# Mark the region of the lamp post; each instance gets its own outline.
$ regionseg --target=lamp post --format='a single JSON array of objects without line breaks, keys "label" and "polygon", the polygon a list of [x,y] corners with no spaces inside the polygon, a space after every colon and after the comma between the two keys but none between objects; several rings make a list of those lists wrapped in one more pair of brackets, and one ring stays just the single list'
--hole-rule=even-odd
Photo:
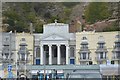
[{"label": "lamp post", "polygon": [[8,70],[8,78],[13,78],[12,71],[12,67],[11,63],[12,59],[11,58],[12,52],[11,48],[12,50],[11,46],[12,48],[11,44],[12,42],[11,38],[12,40],[12,31],[9,32],[10,38],[10,39],[9,43],[10,41],[9,46],[9,54],[8,61],[9,59]]},{"label": "lamp post", "polygon": [[43,63],[44,67],[44,80],[45,80],[46,73],[45,62],[45,55],[46,51],[44,51],[44,65]]}]

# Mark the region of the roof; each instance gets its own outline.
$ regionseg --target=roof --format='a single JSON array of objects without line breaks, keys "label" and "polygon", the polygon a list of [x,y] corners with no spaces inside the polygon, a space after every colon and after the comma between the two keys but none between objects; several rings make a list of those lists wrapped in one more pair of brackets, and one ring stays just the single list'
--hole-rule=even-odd
[{"label": "roof", "polygon": [[[83,78],[89,78],[90,79],[91,78],[91,80],[92,80],[92,78],[96,78],[101,78],[101,74],[99,73],[71,73],[70,75],[69,73],[69,78],[78,78],[78,79]],[[75,80],[76,80],[77,79],[75,79]],[[99,79],[97,79],[97,80],[98,80]]]},{"label": "roof", "polygon": [[111,65],[100,65],[100,72],[104,75],[119,75],[119,67],[120,65],[115,65],[109,64]]},{"label": "roof", "polygon": [[50,70],[48,69],[52,70],[50,69],[62,70],[67,69],[65,70],[69,69],[67,70],[71,69],[74,70],[72,69],[77,69],[81,70],[79,69],[84,70],[99,70],[99,65],[86,65],[88,66],[84,65],[45,65],[45,68],[44,66],[44,65],[40,65],[36,66],[38,65],[33,65],[32,68],[34,70],[39,69],[40,70],[46,68],[46,69]]},{"label": "roof", "polygon": [[59,23],[51,23],[49,24],[44,25],[47,26],[62,26],[67,25],[69,24]]}]

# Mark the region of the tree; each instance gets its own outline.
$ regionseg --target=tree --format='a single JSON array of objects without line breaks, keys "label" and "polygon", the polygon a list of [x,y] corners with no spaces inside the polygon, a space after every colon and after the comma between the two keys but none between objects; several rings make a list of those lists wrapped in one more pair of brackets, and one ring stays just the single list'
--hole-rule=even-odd
[{"label": "tree", "polygon": [[89,4],[86,8],[84,14],[85,14],[85,18],[88,23],[95,23],[97,21],[106,19],[111,15],[108,9],[109,5],[108,7],[108,3],[104,2],[98,2],[100,3],[96,2],[91,2],[93,3],[89,3]]}]

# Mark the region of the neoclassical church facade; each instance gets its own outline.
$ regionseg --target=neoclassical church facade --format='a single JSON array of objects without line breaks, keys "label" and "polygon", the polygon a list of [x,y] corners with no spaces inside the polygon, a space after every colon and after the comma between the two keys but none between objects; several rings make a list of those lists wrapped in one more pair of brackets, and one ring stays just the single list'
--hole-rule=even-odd
[{"label": "neoclassical church facade", "polygon": [[[54,22],[56,23],[47,24],[43,26],[44,30],[43,29],[43,34],[39,35],[38,34],[34,34],[35,38],[35,51],[36,55],[35,53],[36,61],[35,61],[36,63],[40,62],[41,65],[45,64],[50,65],[63,65],[71,63],[71,64],[75,64],[75,44],[76,46],[75,41],[75,33],[69,33],[69,25],[67,24],[60,23]],[[38,59],[37,55],[40,54]],[[36,43],[40,42],[39,43],[39,44]],[[36,62],[37,60],[38,62]],[[41,51],[38,51],[39,50]]]}]

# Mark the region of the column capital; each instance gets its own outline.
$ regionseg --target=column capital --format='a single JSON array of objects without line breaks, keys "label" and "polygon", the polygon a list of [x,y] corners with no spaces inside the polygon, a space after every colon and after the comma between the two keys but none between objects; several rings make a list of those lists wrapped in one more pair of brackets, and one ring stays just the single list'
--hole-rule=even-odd
[{"label": "column capital", "polygon": [[66,47],[69,47],[69,44],[65,44]]},{"label": "column capital", "polygon": [[53,46],[51,45],[53,44],[48,44],[49,47]]},{"label": "column capital", "polygon": [[56,45],[60,47],[61,45],[62,44],[58,44]]},{"label": "column capital", "polygon": [[40,47],[43,47],[43,44],[40,44]]}]

